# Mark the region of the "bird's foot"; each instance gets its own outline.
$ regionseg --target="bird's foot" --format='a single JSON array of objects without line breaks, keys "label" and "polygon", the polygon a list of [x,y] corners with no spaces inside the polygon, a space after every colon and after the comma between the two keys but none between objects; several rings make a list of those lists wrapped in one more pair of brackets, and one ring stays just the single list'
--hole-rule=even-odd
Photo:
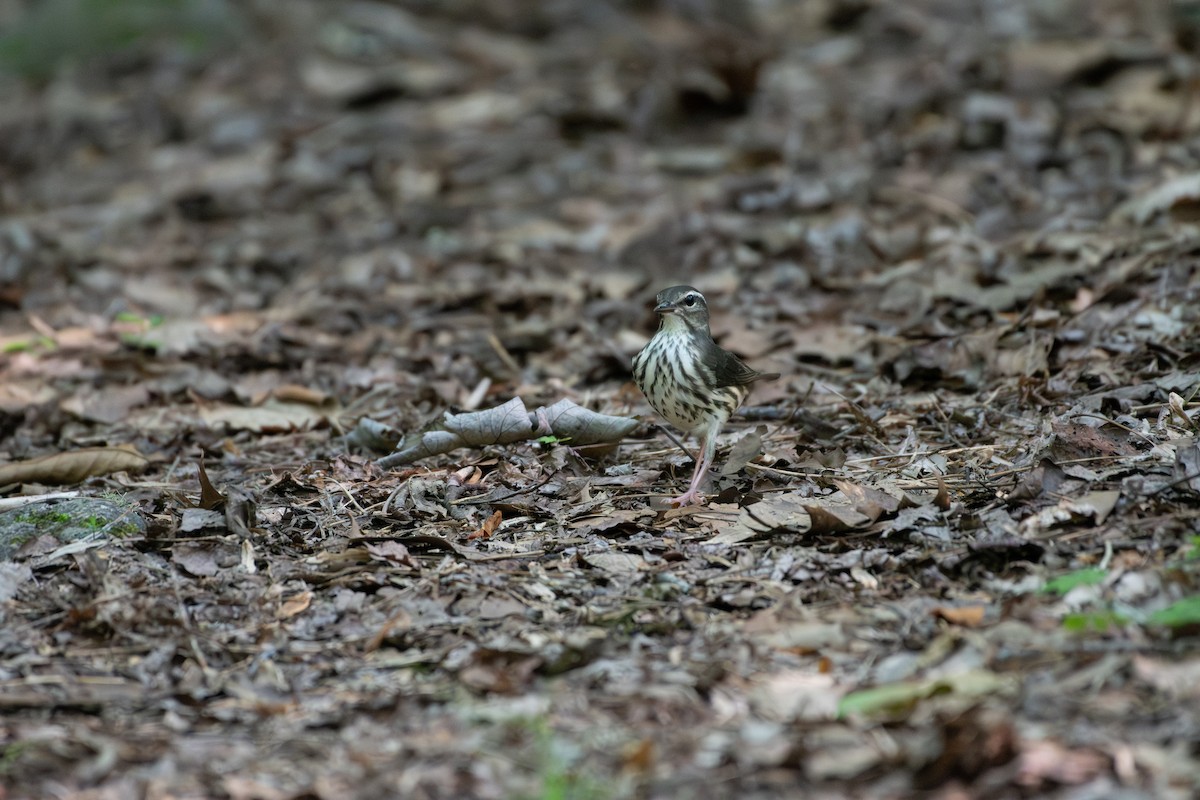
[{"label": "bird's foot", "polygon": [[705,502],[705,496],[699,492],[697,488],[693,487],[678,497],[672,498],[667,501],[669,505],[675,508],[680,508],[693,505],[703,505]]}]

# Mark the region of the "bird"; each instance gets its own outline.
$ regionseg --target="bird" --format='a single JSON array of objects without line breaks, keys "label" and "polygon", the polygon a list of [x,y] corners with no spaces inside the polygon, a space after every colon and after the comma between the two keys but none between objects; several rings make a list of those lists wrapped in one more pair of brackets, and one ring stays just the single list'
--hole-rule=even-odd
[{"label": "bird", "polygon": [[703,294],[692,286],[680,285],[667,288],[657,294],[655,310],[660,319],[658,331],[632,361],[635,383],[658,414],[684,433],[698,437],[699,447],[695,468],[689,487],[683,494],[668,501],[670,505],[677,507],[704,503],[699,487],[713,461],[718,435],[729,418],[744,401],[757,381],[779,378],[779,373],[762,373],[751,368],[735,355],[716,344],[711,335],[708,306]]}]

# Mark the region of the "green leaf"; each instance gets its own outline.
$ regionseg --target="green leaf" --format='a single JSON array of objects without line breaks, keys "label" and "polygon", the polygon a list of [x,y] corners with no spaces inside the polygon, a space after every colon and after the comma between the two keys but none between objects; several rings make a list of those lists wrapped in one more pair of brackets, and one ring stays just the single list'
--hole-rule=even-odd
[{"label": "green leaf", "polygon": [[988,670],[971,670],[933,680],[900,682],[849,693],[840,700],[838,707],[838,717],[843,718],[851,714],[871,716],[887,713],[892,714],[909,710],[919,701],[942,694],[952,694],[973,697],[1008,691],[1008,682]]},{"label": "green leaf", "polygon": [[903,711],[915,705],[917,701],[929,696],[931,686],[926,682],[910,682],[884,685],[847,694],[839,701],[837,714],[840,719],[852,714],[857,714],[869,716],[881,713]]},{"label": "green leaf", "polygon": [[1079,633],[1091,631],[1104,632],[1110,628],[1121,627],[1130,621],[1125,617],[1111,610],[1094,612],[1084,612],[1067,614],[1062,621],[1063,628],[1069,631]]},{"label": "green leaf", "polygon": [[54,350],[56,346],[54,340],[44,336],[40,336],[35,339],[24,339],[14,340],[5,344],[0,350],[2,353],[24,352],[40,347],[46,350]]},{"label": "green leaf", "polygon": [[160,314],[153,314],[149,316],[144,316],[135,312],[122,311],[115,314],[115,320],[121,322],[129,322],[142,324],[149,328],[159,327],[163,322],[165,318]]},{"label": "green leaf", "polygon": [[1200,595],[1194,595],[1182,599],[1165,608],[1150,614],[1146,622],[1151,625],[1158,625],[1175,628],[1200,623]]},{"label": "green leaf", "polygon": [[1059,576],[1047,582],[1043,587],[1042,592],[1057,594],[1061,596],[1066,594],[1071,590],[1079,586],[1095,585],[1101,583],[1108,574],[1106,570],[1098,568],[1087,568]]},{"label": "green leaf", "polygon": [[1189,549],[1185,552],[1184,556],[1185,560],[1191,561],[1194,560],[1200,560],[1200,535],[1191,536]]}]

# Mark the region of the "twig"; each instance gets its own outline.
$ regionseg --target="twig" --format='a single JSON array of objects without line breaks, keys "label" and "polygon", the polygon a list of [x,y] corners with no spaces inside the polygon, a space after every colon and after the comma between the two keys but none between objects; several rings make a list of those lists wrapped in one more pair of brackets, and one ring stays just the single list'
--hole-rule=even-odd
[{"label": "twig", "polygon": [[655,426],[666,435],[667,438],[672,442],[690,458],[695,460],[695,456],[690,452],[674,434],[672,431],[665,426],[657,424]]},{"label": "twig", "polygon": [[482,505],[498,503],[516,496],[537,490],[546,485],[554,479],[556,475],[552,474],[535,485],[523,488],[498,497],[478,497],[480,496],[459,499],[450,502],[449,505]]},{"label": "twig", "polygon": [[46,500],[74,498],[80,495],[80,491],[69,491],[65,492],[57,492],[31,496],[27,496],[8,498],[0,498],[0,509],[19,507]]},{"label": "twig", "polygon": [[1142,438],[1146,443],[1152,447],[1157,446],[1158,443],[1146,435],[1112,419],[1103,415],[1081,412],[1083,413],[1076,414],[1074,418],[1087,418],[1098,419],[1122,429],[1131,434]]}]

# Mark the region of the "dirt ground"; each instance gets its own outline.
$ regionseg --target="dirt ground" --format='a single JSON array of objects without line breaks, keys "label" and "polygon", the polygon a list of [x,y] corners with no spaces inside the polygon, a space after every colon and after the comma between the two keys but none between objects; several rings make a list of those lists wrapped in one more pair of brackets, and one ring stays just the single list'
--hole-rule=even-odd
[{"label": "dirt ground", "polygon": [[[1109,0],[592,0],[412,0],[405,2],[171,0],[0,2],[0,705],[0,798],[543,798],[1193,798],[1200,792],[1200,96],[1200,3]],[[705,292],[719,343],[781,379],[761,385],[723,434],[707,506],[670,510],[692,467],[632,383],[630,360],[654,331],[653,295],[678,282]]]}]

